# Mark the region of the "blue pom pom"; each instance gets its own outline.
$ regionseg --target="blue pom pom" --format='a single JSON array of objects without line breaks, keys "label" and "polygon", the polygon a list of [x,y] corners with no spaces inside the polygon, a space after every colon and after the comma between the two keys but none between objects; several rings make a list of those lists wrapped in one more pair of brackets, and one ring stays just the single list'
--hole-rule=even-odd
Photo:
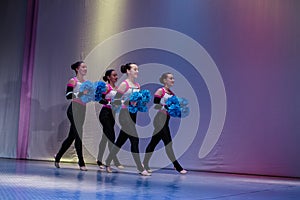
[{"label": "blue pom pom", "polygon": [[147,112],[148,110],[147,103],[149,103],[151,98],[151,94],[149,90],[142,90],[140,91],[141,97],[141,98],[137,103],[138,111],[143,112]]},{"label": "blue pom pom", "polygon": [[181,116],[179,117],[183,118],[189,115],[190,110],[189,107],[185,106],[187,107],[182,107],[181,110]]},{"label": "blue pom pom", "polygon": [[94,84],[90,81],[87,81],[83,82],[80,86],[79,91],[82,92],[87,91],[87,94],[82,95],[80,98],[82,102],[87,103],[94,100],[95,96],[94,94],[95,90]]},{"label": "blue pom pom", "polygon": [[145,105],[150,101],[151,97],[151,94],[149,90],[140,90],[142,91],[132,93],[129,99],[130,102],[135,102],[135,105],[131,104],[128,106],[129,112],[134,113],[136,113],[138,111],[143,112],[147,112],[148,110],[147,106]]},{"label": "blue pom pom", "polygon": [[149,102],[151,98],[151,94],[149,90],[141,90],[140,93],[142,97],[141,102],[144,103],[148,103]]},{"label": "blue pom pom", "polygon": [[133,92],[130,96],[129,101],[134,102],[136,102],[140,100],[141,98],[141,94],[138,92]]},{"label": "blue pom pom", "polygon": [[95,101],[100,101],[102,98],[102,94],[106,92],[106,83],[102,81],[98,81],[94,83],[95,91]]},{"label": "blue pom pom", "polygon": [[138,111],[138,107],[137,106],[129,105],[128,108],[129,112],[132,113],[136,113]]},{"label": "blue pom pom", "polygon": [[148,107],[145,105],[147,104],[141,105],[139,103],[138,107],[138,111],[143,112],[147,112],[148,111]]},{"label": "blue pom pom", "polygon": [[188,106],[188,100],[184,98],[178,98],[180,106],[180,110],[181,114],[180,117],[183,118],[189,115],[190,110]]},{"label": "blue pom pom", "polygon": [[[130,113],[136,113],[138,111],[138,107],[137,106],[139,100],[140,102],[141,96],[140,92],[134,92],[130,95],[129,99],[130,105],[129,103],[128,109]],[[133,103],[134,101],[135,105]]]},{"label": "blue pom pom", "polygon": [[181,106],[187,106],[188,104],[188,100],[184,98],[178,98],[178,100]]},{"label": "blue pom pom", "polygon": [[94,90],[94,84],[90,81],[86,80],[88,81],[83,82],[80,86],[80,87],[79,91],[82,92],[86,90],[90,91],[89,92],[93,90]]},{"label": "blue pom pom", "polygon": [[185,117],[189,115],[188,101],[184,98],[180,98],[176,96],[173,96],[169,98],[168,99],[166,102],[167,108],[168,106],[168,111],[169,115],[173,117],[177,117],[181,118]]}]

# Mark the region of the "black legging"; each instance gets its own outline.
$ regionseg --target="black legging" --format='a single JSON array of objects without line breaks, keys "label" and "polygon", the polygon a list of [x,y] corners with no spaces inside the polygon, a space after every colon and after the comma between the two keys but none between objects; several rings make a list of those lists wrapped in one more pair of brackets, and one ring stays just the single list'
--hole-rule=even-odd
[{"label": "black legging", "polygon": [[56,163],[57,161],[58,163],[63,155],[71,145],[75,139],[75,147],[77,154],[79,162],[78,161],[79,166],[85,166],[85,163],[83,158],[82,145],[82,138],[84,119],[85,121],[86,106],[75,102],[72,102],[69,106],[67,110],[67,115],[69,120],[71,124],[68,136],[63,142],[61,147],[55,158]]},{"label": "black legging", "polygon": [[133,158],[139,171],[143,171],[143,166],[142,166],[139,154],[139,140],[135,125],[136,121],[137,113],[130,113],[127,108],[122,108],[119,115],[119,120],[121,127],[121,129],[119,135],[115,144],[106,160],[106,164],[109,166],[112,160],[116,155],[127,140],[128,139],[130,140],[131,146],[131,150]]},{"label": "black legging", "polygon": [[151,140],[146,149],[146,153],[143,162],[145,169],[150,169],[149,166],[149,161],[156,147],[160,140],[162,140],[165,146],[165,148],[168,158],[170,159],[174,166],[176,170],[180,172],[183,169],[179,163],[176,159],[172,146],[172,140],[170,132],[169,125],[170,116],[160,111],[156,114],[156,115],[154,119],[154,131]]},{"label": "black legging", "polygon": [[[103,133],[101,140],[99,144],[99,148],[97,160],[101,162],[102,162],[103,156],[106,146],[107,144],[110,152],[111,151],[113,147],[113,145],[115,141],[115,133],[114,129],[115,121],[112,109],[106,107],[102,107],[102,108],[99,115],[99,119],[102,125],[103,129]],[[113,158],[114,163],[117,167],[118,166],[120,165],[120,163],[116,156],[115,158]]]}]

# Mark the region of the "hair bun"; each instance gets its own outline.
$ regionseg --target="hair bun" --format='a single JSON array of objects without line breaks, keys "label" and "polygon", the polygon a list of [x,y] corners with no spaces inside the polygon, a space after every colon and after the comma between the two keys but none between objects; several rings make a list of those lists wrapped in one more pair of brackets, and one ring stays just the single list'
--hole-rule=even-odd
[{"label": "hair bun", "polygon": [[131,69],[131,65],[133,64],[136,65],[136,63],[128,63],[121,66],[121,71],[122,73],[126,73],[128,72],[126,71]]},{"label": "hair bun", "polygon": [[71,69],[76,71],[77,68],[83,63],[85,62],[83,61],[79,61],[75,62],[75,63],[71,65]]},{"label": "hair bun", "polygon": [[122,65],[121,67],[121,71],[122,73],[126,73],[127,71],[127,66],[126,65]]},{"label": "hair bun", "polygon": [[75,62],[74,64],[71,65],[71,69],[74,70],[76,70],[77,66]]},{"label": "hair bun", "polygon": [[164,84],[164,78],[162,77],[159,78],[160,83]]},{"label": "hair bun", "polygon": [[106,83],[108,80],[109,79],[105,76],[103,76],[103,79]]}]

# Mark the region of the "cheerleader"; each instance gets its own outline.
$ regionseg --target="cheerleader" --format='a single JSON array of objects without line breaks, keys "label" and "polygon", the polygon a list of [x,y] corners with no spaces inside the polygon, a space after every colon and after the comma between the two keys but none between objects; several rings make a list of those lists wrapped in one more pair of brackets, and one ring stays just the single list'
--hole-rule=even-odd
[{"label": "cheerleader", "polygon": [[169,98],[175,95],[170,89],[174,84],[174,76],[170,73],[165,73],[161,75],[160,81],[164,86],[156,91],[154,95],[154,104],[156,104],[155,108],[159,110],[158,111],[154,119],[154,130],[153,135],[150,142],[146,148],[146,153],[143,162],[144,167],[150,174],[152,171],[149,166],[149,161],[156,147],[160,140],[162,140],[164,144],[166,152],[168,157],[172,162],[176,171],[177,171],[181,174],[185,174],[188,172],[182,168],[182,167],[176,159],[172,146],[172,140],[170,132],[169,125],[170,116],[166,107],[165,104],[168,98]]},{"label": "cheerleader", "polygon": [[[104,135],[103,135],[99,144],[99,148],[97,160],[97,164],[101,170],[105,169],[105,166],[102,161],[104,152],[107,144],[110,152],[112,148],[115,141],[115,130],[114,132],[115,118],[114,120],[115,113],[112,109],[111,105],[111,101],[117,93],[115,84],[118,80],[118,76],[116,71],[112,69],[110,69],[105,72],[105,76],[103,76],[103,80],[108,83],[106,83],[106,91],[103,95],[102,93],[102,98],[99,103],[103,105],[100,112],[99,116],[99,120],[102,125]],[[121,169],[125,168],[120,163],[116,156],[113,160],[115,165],[120,169]]]},{"label": "cheerleader", "polygon": [[55,161],[54,163],[56,168],[60,168],[59,164],[60,160],[63,155],[75,140],[75,148],[77,153],[78,159],[79,169],[83,171],[87,171],[83,157],[82,146],[82,142],[83,126],[85,118],[86,108],[86,104],[81,101],[80,97],[88,92],[87,91],[79,92],[80,86],[84,81],[85,83],[84,77],[87,72],[87,65],[83,61],[79,61],[71,65],[71,69],[75,71],[76,76],[70,79],[67,85],[66,98],[72,101],[71,102],[67,110],[67,115],[69,120],[71,124],[68,136],[63,142],[59,151],[54,157]]},{"label": "cheerleader", "polygon": [[106,171],[109,173],[113,172],[110,167],[110,164],[112,160],[117,154],[128,138],[131,144],[131,150],[133,158],[136,164],[137,169],[141,175],[146,176],[152,175],[146,171],[143,167],[140,159],[139,150],[139,141],[138,134],[136,128],[136,121],[137,113],[129,113],[127,105],[133,105],[137,102],[129,102],[130,95],[134,92],[138,92],[140,89],[139,83],[134,82],[138,75],[138,66],[134,63],[128,63],[121,66],[121,72],[127,74],[127,79],[122,82],[118,88],[117,91],[114,102],[113,103],[117,105],[122,105],[119,115],[119,120],[121,128],[119,135],[116,141],[115,145],[110,152],[106,160]]}]

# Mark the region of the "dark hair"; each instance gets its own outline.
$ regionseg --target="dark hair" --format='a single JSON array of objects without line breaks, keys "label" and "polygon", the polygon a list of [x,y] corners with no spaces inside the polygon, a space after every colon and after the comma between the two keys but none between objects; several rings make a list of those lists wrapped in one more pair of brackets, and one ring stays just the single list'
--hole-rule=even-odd
[{"label": "dark hair", "polygon": [[114,69],[110,69],[106,71],[104,77],[103,75],[103,79],[105,82],[109,81],[107,77],[110,76],[113,71],[116,71]]},{"label": "dark hair", "polygon": [[79,61],[75,62],[75,63],[71,65],[71,69],[75,71],[76,75],[77,73],[76,69],[83,63],[85,62],[83,61]]},{"label": "dark hair", "polygon": [[169,72],[165,72],[167,73],[163,73],[159,79],[160,83],[164,84],[164,79],[166,79],[169,74],[173,74]]},{"label": "dark hair", "polygon": [[126,73],[128,69],[129,71],[131,69],[131,65],[134,64],[136,65],[136,63],[128,63],[121,66],[121,71],[122,73]]}]

